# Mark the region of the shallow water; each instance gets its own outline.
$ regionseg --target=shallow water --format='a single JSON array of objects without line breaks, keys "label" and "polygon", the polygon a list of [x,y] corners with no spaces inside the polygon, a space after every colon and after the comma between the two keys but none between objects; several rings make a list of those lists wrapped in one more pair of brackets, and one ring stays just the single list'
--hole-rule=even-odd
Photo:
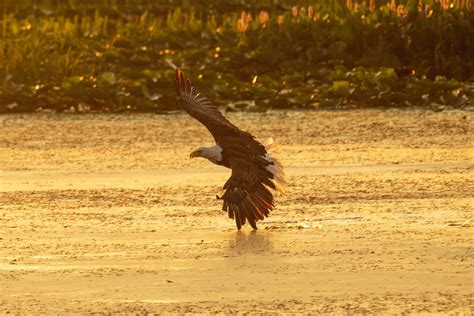
[{"label": "shallow water", "polygon": [[196,147],[213,143],[205,129],[184,115],[78,116],[48,116],[40,115],[2,116],[0,122],[0,282],[0,310],[24,313],[97,312],[227,312],[246,311],[266,312],[349,313],[457,312],[469,314],[472,304],[472,208],[473,202],[472,113],[460,112],[359,111],[355,112],[301,112],[258,114],[232,113],[229,117],[236,124],[254,133],[261,139],[271,135],[281,146],[279,155],[287,167],[289,184],[286,195],[277,197],[277,207],[268,219],[258,224],[260,229],[253,233],[246,225],[241,232],[236,232],[234,223],[220,211],[221,205],[215,198],[230,172],[197,159],[189,160],[187,154]]}]

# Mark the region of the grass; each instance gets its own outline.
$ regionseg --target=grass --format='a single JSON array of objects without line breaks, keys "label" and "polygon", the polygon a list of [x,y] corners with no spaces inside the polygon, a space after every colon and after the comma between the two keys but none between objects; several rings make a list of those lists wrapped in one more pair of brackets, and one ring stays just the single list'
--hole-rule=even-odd
[{"label": "grass", "polygon": [[258,5],[242,7],[233,2],[214,1],[209,7],[178,6],[172,7],[137,1],[102,0],[92,6],[80,1],[71,0],[66,2],[43,1],[15,3],[7,1],[2,8],[0,53],[0,112],[26,112],[45,110],[82,112],[87,111],[167,111],[176,108],[172,82],[174,68],[182,67],[197,81],[197,85],[218,104],[227,104],[230,108],[256,110],[293,107],[305,108],[400,107],[419,106],[440,109],[445,107],[464,108],[472,104],[474,69],[474,12],[467,1],[431,1],[420,6],[413,1],[400,5],[392,2],[375,8],[375,2],[331,1],[288,7],[264,1]]}]

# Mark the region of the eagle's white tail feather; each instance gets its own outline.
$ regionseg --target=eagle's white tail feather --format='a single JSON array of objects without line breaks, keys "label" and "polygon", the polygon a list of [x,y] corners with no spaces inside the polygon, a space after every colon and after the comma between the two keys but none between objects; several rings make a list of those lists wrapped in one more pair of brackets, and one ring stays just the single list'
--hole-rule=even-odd
[{"label": "eagle's white tail feather", "polygon": [[273,182],[275,186],[278,191],[284,194],[285,192],[285,185],[287,184],[283,167],[280,161],[274,155],[270,155],[270,151],[276,151],[276,146],[274,143],[272,138],[268,138],[264,143],[265,148],[268,152],[265,157],[266,160],[274,163],[265,168],[273,174]]},{"label": "eagle's white tail feather", "polygon": [[269,137],[270,138],[267,138],[263,144],[265,146],[266,150],[268,150],[272,147],[273,143],[274,143],[273,138]]},{"label": "eagle's white tail feather", "polygon": [[264,145],[267,152],[271,150],[274,151],[274,152],[279,150],[279,146],[276,144],[274,142],[273,138],[269,137],[270,138],[267,138],[263,145]]}]

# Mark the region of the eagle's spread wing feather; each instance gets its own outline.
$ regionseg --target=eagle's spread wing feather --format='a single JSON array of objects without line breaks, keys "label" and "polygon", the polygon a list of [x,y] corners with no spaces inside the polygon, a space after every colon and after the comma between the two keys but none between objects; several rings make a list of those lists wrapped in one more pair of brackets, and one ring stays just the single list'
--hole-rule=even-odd
[{"label": "eagle's spread wing feather", "polygon": [[238,129],[226,119],[213,103],[199,93],[192,85],[190,80],[186,78],[181,70],[177,69],[176,74],[175,83],[176,93],[179,105],[189,114],[200,122],[209,130],[216,140],[223,133],[228,133],[236,129]]},{"label": "eagle's spread wing feather", "polygon": [[231,176],[224,186],[225,192],[222,197],[224,201],[223,210],[227,212],[230,218],[234,218],[238,229],[248,220],[249,224],[256,230],[256,221],[261,220],[268,216],[274,205],[273,195],[269,189],[277,189],[272,179],[273,177],[272,173],[263,166],[255,161],[244,159],[239,157],[229,158],[232,171]]},{"label": "eagle's spread wing feather", "polygon": [[238,230],[247,221],[256,230],[256,222],[267,217],[274,206],[274,198],[270,189],[281,190],[284,183],[282,167],[277,160],[268,156],[265,146],[258,142],[253,135],[241,130],[227,120],[217,108],[206,98],[201,96],[179,69],[176,72],[176,91],[179,105],[194,118],[201,122],[212,134],[216,142],[222,149],[222,155],[232,170],[231,176],[224,186],[225,193],[221,197],[224,203],[223,210],[227,212],[229,217],[235,219]]}]

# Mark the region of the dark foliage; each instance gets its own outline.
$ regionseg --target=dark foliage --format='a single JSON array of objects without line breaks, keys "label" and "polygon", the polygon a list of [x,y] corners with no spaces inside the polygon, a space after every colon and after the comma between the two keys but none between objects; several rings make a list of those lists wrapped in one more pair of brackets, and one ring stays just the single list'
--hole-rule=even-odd
[{"label": "dark foliage", "polygon": [[87,111],[165,111],[176,109],[172,78],[176,67],[184,68],[203,92],[218,103],[227,104],[229,108],[258,110],[293,107],[304,108],[402,107],[420,106],[441,109],[445,107],[462,108],[471,105],[474,76],[474,10],[467,7],[445,7],[436,2],[427,6],[411,1],[394,9],[377,2],[378,8],[363,6],[347,8],[345,1],[301,2],[305,6],[291,7],[296,2],[266,1],[217,1],[188,4],[187,0],[163,5],[148,1],[45,1],[4,2],[1,6],[0,77],[0,112],[26,112],[45,110],[82,112]]}]

